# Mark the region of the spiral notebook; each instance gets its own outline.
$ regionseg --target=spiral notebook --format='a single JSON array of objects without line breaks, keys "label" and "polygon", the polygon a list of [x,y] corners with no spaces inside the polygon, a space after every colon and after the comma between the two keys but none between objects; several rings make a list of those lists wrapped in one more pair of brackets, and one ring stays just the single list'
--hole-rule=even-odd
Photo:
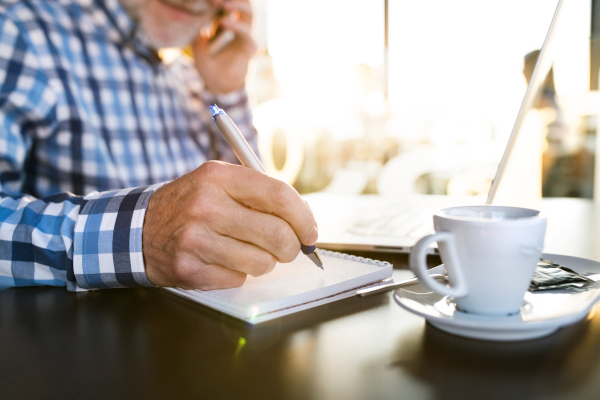
[{"label": "spiral notebook", "polygon": [[318,250],[326,270],[317,269],[310,259],[301,253],[292,263],[277,264],[271,273],[258,277],[248,277],[243,286],[237,288],[206,291],[169,288],[167,290],[242,320],[255,324],[318,306],[355,295],[356,289],[389,282],[392,272],[392,265],[388,263],[325,250]]}]

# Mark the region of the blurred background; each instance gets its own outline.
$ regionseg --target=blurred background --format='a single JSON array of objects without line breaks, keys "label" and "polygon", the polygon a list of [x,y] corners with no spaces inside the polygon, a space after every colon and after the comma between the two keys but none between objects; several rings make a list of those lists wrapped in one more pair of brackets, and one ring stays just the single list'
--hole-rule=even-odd
[{"label": "blurred background", "polygon": [[[251,66],[248,83],[262,160],[269,173],[293,185],[302,194],[318,191],[348,194],[390,194],[403,193],[474,195],[486,193],[500,160],[535,63],[557,4],[555,0],[506,0],[498,3],[475,0],[303,0],[252,0],[255,13],[255,36],[260,49]],[[580,0],[566,3],[555,37],[553,67],[546,79],[543,92],[524,123],[530,161],[513,169],[535,175],[532,190],[547,197],[594,197],[596,131],[600,102],[598,93],[600,13],[600,0]]]}]

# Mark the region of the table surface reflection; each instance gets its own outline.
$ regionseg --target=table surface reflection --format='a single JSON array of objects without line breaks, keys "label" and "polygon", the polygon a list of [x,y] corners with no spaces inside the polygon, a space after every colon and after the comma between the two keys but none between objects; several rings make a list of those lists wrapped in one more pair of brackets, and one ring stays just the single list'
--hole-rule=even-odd
[{"label": "table surface reflection", "polygon": [[[600,318],[592,313],[587,319],[542,339],[521,342],[499,343],[465,339],[442,332],[395,304],[390,293],[363,298],[353,297],[264,323],[253,327],[159,289],[116,289],[72,294],[61,288],[12,288],[0,292],[0,397],[8,399],[32,398],[215,398],[278,399],[375,399],[399,398],[414,399],[588,399],[600,397]],[[406,269],[407,255],[381,256],[395,262],[394,279],[403,279],[413,275]],[[429,262],[434,265],[440,261],[433,257]]]}]

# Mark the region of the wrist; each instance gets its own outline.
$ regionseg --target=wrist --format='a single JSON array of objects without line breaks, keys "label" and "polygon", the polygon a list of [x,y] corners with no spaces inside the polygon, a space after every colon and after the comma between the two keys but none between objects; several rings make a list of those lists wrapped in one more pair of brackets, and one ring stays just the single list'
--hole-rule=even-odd
[{"label": "wrist", "polygon": [[151,196],[147,206],[142,231],[142,254],[145,271],[148,280],[153,284],[157,286],[167,286],[167,282],[160,274],[155,266],[169,261],[165,259],[160,259],[164,252],[159,251],[163,244],[158,241],[161,228],[165,224],[170,216],[164,215],[170,211],[166,209],[164,195],[167,188],[161,186]]}]

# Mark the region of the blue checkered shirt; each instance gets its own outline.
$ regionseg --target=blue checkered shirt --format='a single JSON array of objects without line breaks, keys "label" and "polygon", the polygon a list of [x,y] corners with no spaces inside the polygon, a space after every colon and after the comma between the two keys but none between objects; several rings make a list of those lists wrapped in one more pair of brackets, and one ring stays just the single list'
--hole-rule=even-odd
[{"label": "blue checkered shirt", "polygon": [[141,241],[144,216],[150,197],[162,183],[174,179],[195,168],[210,158],[236,163],[235,156],[215,129],[206,106],[214,102],[226,110],[254,147],[256,138],[245,91],[216,96],[207,91],[192,62],[182,57],[168,65],[144,42],[143,37],[117,0],[0,0],[0,287],[38,285],[66,286],[70,290],[134,286],[152,286],[145,274]]}]

